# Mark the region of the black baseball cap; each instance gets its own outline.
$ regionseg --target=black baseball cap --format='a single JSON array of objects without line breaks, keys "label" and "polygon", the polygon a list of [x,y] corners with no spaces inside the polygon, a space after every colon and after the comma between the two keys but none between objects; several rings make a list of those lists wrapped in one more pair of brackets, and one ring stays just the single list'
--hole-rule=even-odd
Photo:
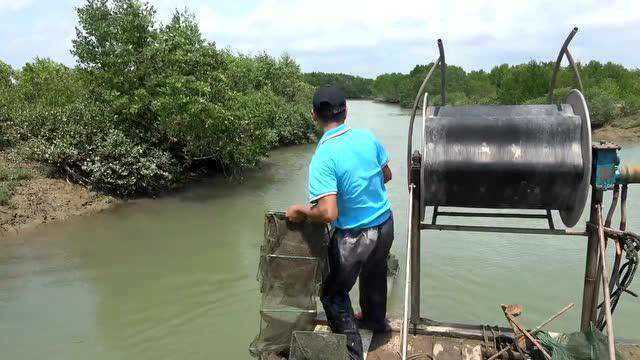
[{"label": "black baseball cap", "polygon": [[334,85],[326,85],[317,89],[317,90],[313,97],[313,110],[324,119],[338,121],[343,121],[346,117],[346,97],[343,91]]}]

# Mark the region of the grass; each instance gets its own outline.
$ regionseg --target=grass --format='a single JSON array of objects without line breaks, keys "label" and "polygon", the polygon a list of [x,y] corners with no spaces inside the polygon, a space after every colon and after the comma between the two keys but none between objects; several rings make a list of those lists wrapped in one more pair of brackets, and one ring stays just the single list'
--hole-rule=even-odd
[{"label": "grass", "polygon": [[10,200],[13,193],[13,185],[12,187],[10,183],[0,182],[0,206],[6,206],[10,204]]},{"label": "grass", "polygon": [[0,163],[0,206],[6,206],[10,205],[10,201],[15,189],[20,183],[21,181],[29,179],[33,177],[33,172],[29,169],[18,167],[11,167],[6,164]]},{"label": "grass", "polygon": [[627,129],[636,128],[640,127],[640,113],[629,116],[611,120],[608,124],[609,125],[613,127],[624,129]]}]

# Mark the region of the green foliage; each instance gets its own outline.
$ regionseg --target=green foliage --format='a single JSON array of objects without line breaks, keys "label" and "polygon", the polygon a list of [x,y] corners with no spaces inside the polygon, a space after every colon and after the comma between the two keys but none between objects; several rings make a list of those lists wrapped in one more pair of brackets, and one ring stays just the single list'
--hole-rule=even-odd
[{"label": "green foliage", "polygon": [[626,117],[627,116],[632,115],[640,113],[640,94],[627,94],[623,99],[622,107],[622,111]]},{"label": "green foliage", "polygon": [[20,184],[21,181],[29,179],[34,176],[30,169],[18,167],[11,167],[3,163],[0,163],[0,206],[5,206],[10,205],[10,200],[16,187]]},{"label": "green foliage", "polygon": [[14,137],[11,131],[9,109],[10,107],[13,88],[13,82],[14,72],[10,65],[0,61],[0,149],[10,145],[14,142]]},{"label": "green foliage", "polygon": [[315,88],[326,85],[335,85],[344,91],[347,98],[356,99],[371,98],[373,94],[373,80],[356,76],[339,73],[329,73],[313,72],[304,74],[304,80]]},{"label": "green foliage", "polygon": [[526,64],[517,65],[509,68],[509,70],[501,80],[501,85],[498,89],[497,96],[498,103],[503,104],[519,104],[524,102],[529,99],[544,96],[548,90],[551,76],[551,72],[546,70],[549,68],[544,64],[532,61]]},{"label": "green foliage", "polygon": [[391,73],[389,74],[384,74],[379,76],[374,80],[373,89],[374,96],[376,100],[393,103],[400,103],[401,99],[400,95],[403,88],[404,82],[407,76],[399,73]]},{"label": "green foliage", "polygon": [[[488,73],[481,70],[466,72],[460,67],[448,65],[446,75],[447,103],[453,105],[482,104],[543,104],[548,102],[547,94],[554,64],[531,61],[529,63],[511,66],[506,63],[495,67]],[[620,65],[611,63],[602,64],[596,61],[592,61],[585,65],[578,64],[585,90],[585,94],[590,110],[592,122],[596,127],[605,125],[611,120],[640,113],[640,70],[629,70]],[[405,107],[411,107],[422,81],[433,64],[415,66],[410,73],[405,75],[396,73],[380,75],[373,83],[374,97],[382,101],[397,103]],[[568,68],[562,68],[558,75],[554,98],[556,102],[566,97],[571,88],[576,87],[572,71]],[[430,96],[430,104],[440,104],[440,70],[436,69],[427,87],[427,91]]]},{"label": "green foliage", "polygon": [[18,76],[19,85],[15,91],[21,102],[40,105],[53,108],[67,105],[73,102],[82,92],[82,84],[75,71],[61,64],[48,59],[36,58],[33,62],[25,64]]},{"label": "green foliage", "polygon": [[588,101],[592,125],[593,124],[597,126],[602,126],[617,116],[617,109],[616,104],[617,100],[615,96],[609,93],[605,89],[598,87],[594,87],[586,90],[585,96]]},{"label": "green foliage", "polygon": [[79,67],[70,68],[46,59],[38,59],[26,65],[10,82],[2,81],[12,69],[0,65],[0,85],[11,86],[10,96],[0,98],[0,114],[13,140],[19,140],[28,157],[47,163],[60,175],[102,191],[123,196],[166,191],[181,183],[185,172],[206,166],[232,173],[256,165],[273,147],[310,141],[316,131],[308,110],[312,89],[304,81],[298,65],[287,54],[277,59],[264,54],[256,56],[236,55],[227,50],[220,50],[204,39],[193,16],[186,12],[176,12],[167,24],[157,24],[153,7],[139,0],[89,0],[78,9],[79,25],[72,45]]},{"label": "green foliage", "polygon": [[10,65],[7,64],[1,61],[0,62],[0,89],[5,89],[12,85],[12,82],[13,70]]}]

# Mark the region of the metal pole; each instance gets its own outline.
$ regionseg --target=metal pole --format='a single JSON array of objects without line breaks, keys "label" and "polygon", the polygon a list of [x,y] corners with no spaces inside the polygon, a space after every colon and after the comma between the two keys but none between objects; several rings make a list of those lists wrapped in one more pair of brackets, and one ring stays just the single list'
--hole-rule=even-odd
[{"label": "metal pole", "polygon": [[[581,316],[580,331],[585,332],[589,330],[591,323],[596,320],[596,314],[599,291],[598,285],[599,281],[599,242],[597,229],[591,227],[587,227],[588,239],[583,294],[583,300]],[[598,207],[602,205],[603,192],[592,186],[591,210],[589,222],[592,224],[596,224],[598,217]]]},{"label": "metal pole", "polygon": [[426,91],[426,87],[428,82],[434,71],[439,64],[441,60],[440,56],[433,64],[426,76],[420,87],[417,95],[414,101],[412,112],[410,119],[408,132],[407,151],[407,164],[408,182],[411,183],[410,170],[411,159],[413,146],[413,135],[414,125],[415,119],[419,105],[419,102],[421,98]]},{"label": "metal pole", "polygon": [[412,204],[413,194],[415,186],[412,184],[409,185],[409,194],[408,217],[409,220],[407,228],[407,242],[406,257],[405,278],[404,301],[403,319],[401,331],[401,355],[402,360],[407,360],[408,342],[408,331],[410,299],[411,295],[410,289],[411,281],[412,249],[412,228],[411,223],[413,208]]},{"label": "metal pole", "polygon": [[[553,93],[556,87],[556,83],[557,75],[560,69],[562,59],[566,52],[571,41],[579,29],[575,26],[565,40],[558,55],[553,71],[548,93],[548,99],[549,103],[554,103],[554,98]],[[579,79],[579,75],[577,72],[577,68],[575,67],[573,68]]]},{"label": "metal pole", "polygon": [[601,206],[598,206],[598,218],[597,227],[599,242],[599,249],[602,273],[601,273],[603,293],[604,293],[604,306],[608,339],[609,359],[615,359],[615,342],[611,309],[611,302],[609,288],[609,280],[607,276],[608,272],[606,261],[606,249]]},{"label": "metal pole", "polygon": [[574,74],[574,78],[577,84],[580,91],[580,92],[584,92],[582,80],[576,64],[571,54],[569,49],[566,49],[565,52],[567,58],[573,70]]},{"label": "metal pole", "polygon": [[440,62],[441,78],[441,106],[445,106],[447,101],[446,94],[446,65],[445,54],[442,40],[438,38],[437,42],[439,51]]},{"label": "metal pole", "polygon": [[411,166],[413,191],[410,198],[412,211],[412,217],[409,219],[411,228],[411,256],[412,260],[410,269],[411,273],[411,309],[410,316],[411,322],[415,325],[419,324],[420,318],[421,279],[420,278],[421,265],[420,261],[421,247],[421,239],[420,227],[421,221],[420,216],[422,204],[420,200],[421,184],[420,172],[421,164],[421,159],[420,154],[416,151],[412,157],[412,162]]}]

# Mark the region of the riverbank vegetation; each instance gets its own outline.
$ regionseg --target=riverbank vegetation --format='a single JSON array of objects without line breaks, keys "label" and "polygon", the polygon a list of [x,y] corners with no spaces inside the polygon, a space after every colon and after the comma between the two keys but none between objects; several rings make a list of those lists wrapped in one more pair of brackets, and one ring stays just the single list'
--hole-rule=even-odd
[{"label": "riverbank vegetation", "polygon": [[[447,103],[454,105],[481,104],[542,104],[547,102],[547,93],[552,74],[554,63],[532,61],[525,64],[496,66],[489,73],[482,70],[468,72],[458,66],[448,65],[446,75]],[[604,64],[597,61],[591,61],[586,64],[579,64],[579,71],[583,80],[585,96],[589,104],[593,124],[597,127],[606,125],[610,122],[640,113],[640,70],[631,70],[611,62]],[[380,101],[397,103],[407,108],[412,105],[416,94],[431,64],[416,66],[409,74],[391,73],[378,76],[373,83],[373,97]],[[575,84],[572,71],[565,67],[559,74],[555,99],[562,99]],[[440,104],[440,74],[438,69],[433,75],[428,85],[428,92],[431,96],[431,104]]]},{"label": "riverbank vegetation", "polygon": [[79,22],[72,50],[78,66],[69,67],[49,59],[37,58],[17,70],[0,61],[0,148],[20,154],[25,158],[45,164],[57,175],[99,191],[122,196],[153,194],[169,190],[181,184],[189,173],[213,169],[230,175],[255,165],[274,147],[311,141],[317,134],[308,110],[312,89],[305,81],[298,65],[286,54],[277,59],[265,54],[249,56],[218,48],[203,37],[193,16],[186,12],[176,12],[166,24],[159,23],[153,6],[138,0],[89,0],[77,10]]},{"label": "riverbank vegetation", "polygon": [[373,95],[373,79],[364,78],[362,77],[339,73],[332,73],[313,72],[304,74],[304,80],[314,87],[317,87],[327,85],[334,85],[343,90],[347,98],[352,99],[370,99]]},{"label": "riverbank vegetation", "polygon": [[20,167],[13,167],[0,161],[0,206],[6,206],[10,204],[10,200],[16,187],[23,181],[29,179],[33,176],[32,172],[28,169]]},{"label": "riverbank vegetation", "polygon": [[[203,36],[194,17],[186,11],[178,11],[165,23],[158,22],[154,7],[141,0],[87,0],[77,11],[79,22],[71,51],[77,61],[73,68],[47,58],[36,58],[17,70],[0,60],[0,158],[9,153],[21,161],[0,163],[0,206],[7,206],[14,191],[32,177],[55,177],[91,190],[86,198],[92,198],[94,192],[122,197],[159,194],[179,186],[192,175],[213,171],[232,175],[254,166],[273,148],[312,141],[319,135],[309,113],[309,104],[314,87],[331,84],[341,87],[349,98],[372,98],[409,107],[430,65],[418,65],[408,74],[393,73],[380,75],[375,80],[338,73],[302,73],[295,61],[286,55],[275,58],[267,54],[247,55],[219,48]],[[507,104],[544,103],[552,69],[552,63],[531,62],[519,65],[500,65],[489,71],[466,71],[452,64],[447,71],[448,102],[452,104]],[[611,129],[610,134],[635,134],[640,125],[640,73],[615,64],[592,61],[580,67],[594,123]],[[560,99],[573,85],[572,73],[564,68],[560,75],[556,95]],[[434,103],[439,103],[439,74],[436,70],[428,89]],[[20,163],[34,163],[40,166],[23,170]]]}]

